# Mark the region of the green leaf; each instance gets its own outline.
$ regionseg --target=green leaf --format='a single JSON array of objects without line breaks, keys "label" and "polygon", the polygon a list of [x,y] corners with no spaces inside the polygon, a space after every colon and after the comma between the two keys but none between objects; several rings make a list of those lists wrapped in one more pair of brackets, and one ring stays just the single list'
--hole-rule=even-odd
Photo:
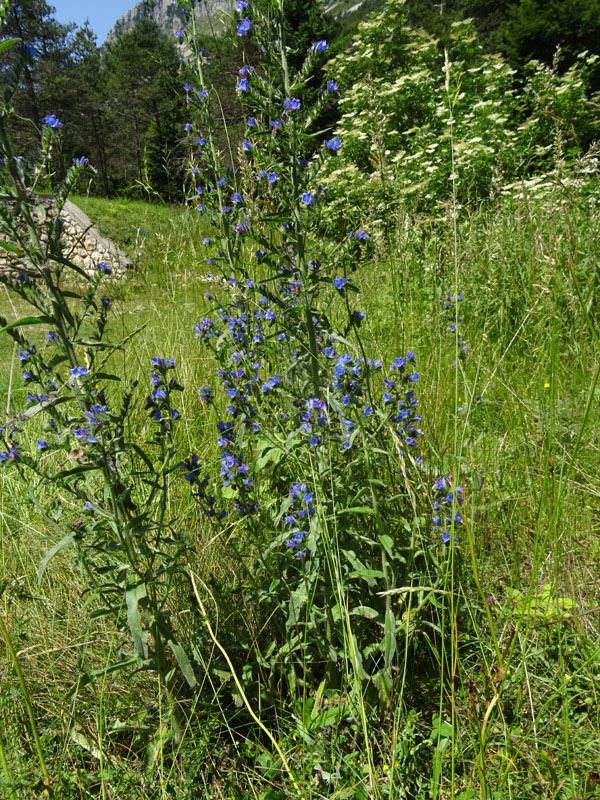
[{"label": "green leaf", "polygon": [[138,454],[142,459],[150,471],[153,472],[154,470],[154,466],[152,462],[148,456],[142,448],[137,444],[132,442],[131,445],[132,447]]},{"label": "green leaf", "polygon": [[54,480],[61,480],[66,477],[98,469],[100,468],[93,464],[82,464],[70,469],[60,471],[51,477]]},{"label": "green leaf", "polygon": [[308,587],[306,583],[303,583],[292,593],[289,605],[288,618],[286,621],[286,627],[288,631],[291,626],[298,624],[300,617],[300,612],[308,600]]},{"label": "green leaf", "polygon": [[4,41],[0,42],[0,52],[1,52],[5,49],[15,45],[21,40],[18,38],[11,38],[9,39],[5,39]]},{"label": "green leaf", "polygon": [[61,264],[70,268],[76,272],[82,277],[85,278],[88,283],[91,283],[92,279],[84,269],[78,266],[71,261],[55,253],[51,254],[51,260]]},{"label": "green leaf", "polygon": [[358,570],[348,574],[347,578],[360,578],[370,583],[374,579],[382,579],[385,577],[383,572],[378,570],[368,569],[364,569],[362,570]]},{"label": "green leaf", "polygon": [[29,317],[25,317],[11,323],[0,329],[0,333],[3,333],[11,329],[18,327],[27,325],[48,324],[54,324],[54,321],[51,317],[45,316],[36,317],[30,316]]},{"label": "green leaf", "polygon": [[263,438],[257,442],[257,452],[258,454],[255,463],[256,469],[259,471],[269,464],[273,464],[275,466],[280,463],[282,459],[285,455],[285,451],[278,445],[271,442]]},{"label": "green leaf", "polygon": [[391,667],[396,651],[395,620],[395,616],[392,610],[388,609],[385,615],[384,640],[384,651],[385,667],[387,671]]},{"label": "green leaf", "polygon": [[139,602],[147,596],[147,591],[144,583],[140,583],[126,591],[127,618],[130,630],[136,650],[141,658],[147,659],[148,655],[148,651],[146,637],[142,628],[141,617],[139,607]]},{"label": "green leaf", "polygon": [[380,613],[376,610],[370,607],[366,606],[357,606],[350,611],[350,614],[353,615],[359,616],[376,621],[378,623],[383,626],[383,620]]},{"label": "green leaf", "polygon": [[108,607],[96,609],[90,612],[88,619],[93,620],[98,619],[102,617],[108,616],[114,613],[114,610]]},{"label": "green leaf", "polygon": [[[0,241],[0,247],[9,252],[19,255],[23,254],[23,250],[18,248],[15,246],[6,242]],[[2,49],[0,43],[0,50]]]},{"label": "green leaf", "polygon": [[356,506],[342,509],[336,512],[338,515],[347,514],[355,514],[370,515],[374,515],[374,511],[371,507],[365,506]]},{"label": "green leaf", "polygon": [[393,538],[386,534],[382,534],[377,537],[387,554],[390,558],[394,558]]},{"label": "green leaf", "polygon": [[189,685],[193,689],[198,685],[189,659],[183,648],[177,643],[170,639],[168,644],[174,654],[181,671]]},{"label": "green leaf", "polygon": [[61,550],[72,545],[76,536],[73,532],[67,535],[51,548],[42,560],[38,569],[37,579],[38,581],[38,586],[40,586],[43,575],[50,560]]},{"label": "green leaf", "polygon": [[94,379],[102,379],[107,380],[120,381],[121,379],[119,377],[112,374],[100,372],[98,372],[93,375]]}]

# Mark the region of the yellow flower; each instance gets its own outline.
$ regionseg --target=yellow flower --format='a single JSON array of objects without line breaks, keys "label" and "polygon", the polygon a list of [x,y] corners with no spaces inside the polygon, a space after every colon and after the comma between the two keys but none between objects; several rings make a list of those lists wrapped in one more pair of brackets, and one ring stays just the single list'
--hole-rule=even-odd
[{"label": "yellow flower", "polygon": [[550,387],[550,383],[545,383],[544,385],[544,389],[545,387],[546,389]]}]

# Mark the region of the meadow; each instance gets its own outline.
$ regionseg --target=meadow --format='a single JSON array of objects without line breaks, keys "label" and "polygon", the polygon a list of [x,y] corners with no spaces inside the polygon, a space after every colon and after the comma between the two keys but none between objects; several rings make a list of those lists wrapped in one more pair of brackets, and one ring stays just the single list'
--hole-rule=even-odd
[{"label": "meadow", "polygon": [[[127,275],[117,278],[105,264],[87,278],[64,258],[59,224],[49,219],[43,248],[28,222],[31,204],[17,167],[4,163],[3,187],[22,214],[1,216],[13,247],[25,256],[21,273],[1,273],[0,394],[5,415],[0,452],[1,663],[0,682],[0,788],[6,798],[198,798],[282,800],[288,798],[481,800],[600,798],[599,371],[599,183],[594,169],[562,156],[559,132],[543,169],[469,204],[462,196],[497,180],[476,145],[477,181],[464,180],[471,155],[459,146],[459,92],[453,96],[448,58],[439,96],[446,99],[453,136],[438,132],[442,177],[425,166],[419,199],[405,191],[427,148],[399,175],[388,163],[362,182],[351,177],[364,153],[343,162],[345,142],[329,137],[310,163],[302,155],[313,146],[312,117],[330,98],[314,96],[303,128],[299,95],[326,43],[317,40],[297,78],[283,75],[276,51],[260,75],[247,68],[249,118],[236,172],[221,162],[199,59],[189,69],[191,151],[199,160],[182,207],[71,194],[71,199],[133,259]],[[272,24],[268,16],[245,17],[247,4],[241,8],[238,35]],[[56,128],[51,118],[42,132],[42,165],[50,163]],[[82,161],[66,177],[69,190],[88,173]],[[281,129],[259,123],[284,106]],[[331,211],[318,179],[324,173],[331,178]],[[573,75],[553,85],[561,97]]]}]

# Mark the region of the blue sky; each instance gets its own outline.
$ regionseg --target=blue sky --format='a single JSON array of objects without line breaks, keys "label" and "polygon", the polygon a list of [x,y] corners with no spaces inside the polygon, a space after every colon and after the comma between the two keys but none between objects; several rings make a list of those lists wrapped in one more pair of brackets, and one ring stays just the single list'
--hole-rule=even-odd
[{"label": "blue sky", "polygon": [[81,26],[87,18],[91,27],[97,35],[98,46],[104,42],[106,35],[117,19],[136,4],[137,0],[48,0],[48,4],[56,8],[55,18],[62,23],[74,22]]}]

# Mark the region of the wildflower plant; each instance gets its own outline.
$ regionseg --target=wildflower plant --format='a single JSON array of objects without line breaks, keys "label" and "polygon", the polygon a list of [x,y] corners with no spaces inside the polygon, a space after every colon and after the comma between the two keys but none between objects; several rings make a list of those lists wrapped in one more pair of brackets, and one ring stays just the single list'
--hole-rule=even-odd
[{"label": "wildflower plant", "polygon": [[[464,299],[463,293],[460,293],[455,296],[446,291],[444,298],[438,301],[443,310],[441,315],[446,324],[445,333],[450,339],[448,346],[453,349],[460,359],[464,360],[469,352],[471,348],[461,335],[460,330],[463,319],[459,314],[459,305]],[[452,364],[456,367],[456,359]]]},{"label": "wildflower plant", "polygon": [[327,237],[323,221],[328,194],[316,177],[324,161],[336,158],[345,141],[318,127],[322,111],[335,100],[337,84],[330,78],[320,91],[314,89],[315,69],[327,48],[326,40],[315,41],[299,71],[291,72],[286,55],[283,3],[238,2],[236,33],[244,42],[250,38],[263,55],[259,66],[240,65],[237,88],[247,126],[233,168],[227,167],[212,138],[211,89],[204,83],[203,58],[195,43],[195,21],[190,2],[179,0],[188,13],[188,24],[180,39],[185,49],[182,83],[190,98],[188,123],[190,184],[188,199],[213,232],[206,239],[210,312],[193,329],[200,343],[213,352],[217,366],[214,386],[199,388],[200,398],[214,409],[218,460],[215,473],[195,453],[182,463],[185,475],[206,516],[233,531],[232,540],[249,572],[242,608],[255,610],[266,641],[258,641],[250,620],[245,644],[256,668],[249,680],[264,672],[266,649],[273,687],[285,679],[289,688],[323,679],[333,689],[350,673],[385,704],[389,699],[398,669],[396,642],[400,618],[410,601],[410,591],[398,603],[397,588],[419,581],[420,562],[418,504],[421,422],[415,390],[419,376],[413,351],[385,363],[368,353],[360,332],[365,314],[353,303],[358,294],[355,271],[369,234],[363,230],[346,230],[336,239]]},{"label": "wildflower plant", "polygon": [[42,120],[40,157],[33,163],[14,152],[10,132],[12,112],[10,90],[17,86],[19,71],[30,57],[26,50],[19,53],[0,108],[0,246],[10,261],[0,269],[0,284],[32,313],[12,322],[0,316],[0,332],[12,338],[22,372],[22,389],[11,398],[13,409],[0,428],[0,468],[18,473],[29,490],[29,495],[58,539],[39,566],[40,582],[52,556],[68,547],[75,549],[87,593],[97,600],[89,621],[107,615],[130,639],[132,650],[125,649],[120,665],[156,670],[169,693],[178,681],[174,671],[179,666],[189,686],[195,686],[195,678],[170,616],[169,593],[180,579],[185,546],[177,536],[167,510],[170,476],[180,463],[176,450],[177,398],[183,387],[177,381],[174,360],[157,356],[149,366],[146,406],[148,417],[146,441],[142,443],[128,438],[129,422],[139,391],[135,383],[127,383],[109,371],[110,355],[125,343],[107,341],[113,267],[105,262],[97,263],[90,274],[65,255],[61,216],[64,203],[79,177],[94,171],[84,157],[71,165],[50,207],[40,204],[36,189],[49,174],[52,151],[61,135],[62,123],[51,113]]}]

